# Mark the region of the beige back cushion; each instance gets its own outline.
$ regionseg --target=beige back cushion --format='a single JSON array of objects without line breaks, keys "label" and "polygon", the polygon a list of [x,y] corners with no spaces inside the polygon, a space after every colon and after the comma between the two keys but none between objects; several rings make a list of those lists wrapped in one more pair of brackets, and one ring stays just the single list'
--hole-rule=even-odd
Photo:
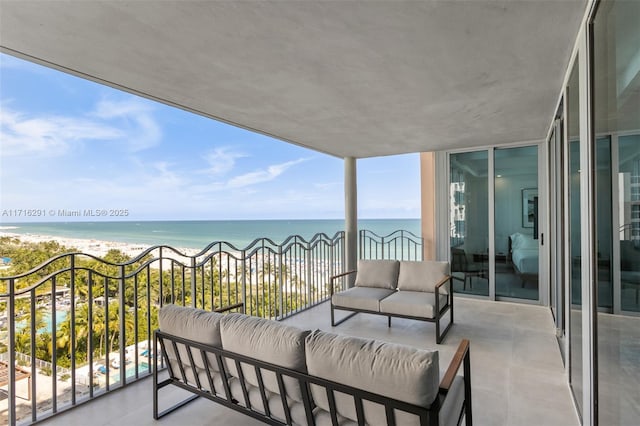
[{"label": "beige back cushion", "polygon": [[359,260],[358,262],[355,286],[360,287],[369,287],[393,289],[397,289],[399,262],[395,260]]},{"label": "beige back cushion", "polygon": [[[306,372],[305,355],[305,339],[309,331],[290,326],[274,321],[238,314],[227,314],[221,322],[222,349],[301,372]],[[285,388],[288,396],[297,401],[302,401],[302,395],[298,381],[292,378],[284,377]],[[263,383],[269,391],[280,394],[275,373],[263,370],[262,375]],[[260,386],[254,367],[246,364],[241,364],[243,373],[246,381],[253,386]],[[234,361],[227,359],[226,364],[229,373],[235,377],[240,377]]]},{"label": "beige back cushion", "polygon": [[[308,373],[311,375],[424,407],[429,407],[436,398],[439,385],[439,375],[438,352],[421,350],[407,346],[360,338],[333,334],[316,330],[306,338],[306,356]],[[367,424],[374,426],[387,424],[384,406],[366,401],[363,405]],[[358,421],[353,398],[343,393],[335,393],[335,397],[338,414],[353,421]],[[311,388],[315,403],[323,410],[329,411],[329,405],[325,389],[314,384]],[[396,423],[406,425],[419,424],[419,419],[414,415],[396,412]]]},{"label": "beige back cushion", "polygon": [[[224,315],[199,309],[174,305],[165,305],[159,310],[158,317],[160,330],[168,334],[221,348],[220,320]],[[187,348],[181,344],[177,344],[178,349],[183,366],[189,367],[190,363]],[[201,369],[205,368],[200,350],[192,350],[192,355],[195,366]],[[165,341],[165,350],[170,360],[176,360],[177,356],[171,343]],[[209,367],[215,371],[219,371],[215,356],[207,355]],[[176,370],[175,374],[180,374]]]},{"label": "beige back cushion", "polygon": [[[408,291],[435,292],[435,285],[442,280],[442,278],[449,274],[449,263],[445,261],[401,261],[399,270],[398,289]],[[448,294],[446,286],[440,287],[440,292],[444,294]]]}]

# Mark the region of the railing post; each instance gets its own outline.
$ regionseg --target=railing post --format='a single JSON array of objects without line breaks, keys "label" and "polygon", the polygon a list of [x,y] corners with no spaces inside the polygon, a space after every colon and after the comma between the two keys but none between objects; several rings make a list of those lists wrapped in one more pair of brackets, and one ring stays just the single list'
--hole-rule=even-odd
[{"label": "railing post", "polygon": [[[76,307],[75,302],[75,280],[76,276],[75,272],[75,259],[76,255],[72,253],[70,260],[70,308],[71,340],[70,344],[71,364],[71,401],[72,405],[76,405],[76,363],[75,359],[76,347],[75,322],[76,324],[75,311]],[[57,332],[57,324],[54,327],[54,332]]]},{"label": "railing post", "polygon": [[341,243],[341,247],[340,254],[341,260],[340,258],[340,263],[342,267],[342,271],[341,272],[347,271],[346,266],[346,234],[344,233],[342,234]]},{"label": "railing post", "polygon": [[329,277],[331,277],[335,275],[335,267],[334,263],[335,259],[335,255],[336,245],[335,241],[331,240],[330,241],[330,245],[331,249],[329,253],[329,261],[330,259],[329,266]]},{"label": "railing post", "polygon": [[[159,290],[159,299],[158,303],[161,308],[164,304],[163,287],[163,251],[162,247],[159,247],[159,284],[158,282]],[[172,297],[173,299],[173,294]]]},{"label": "railing post", "polygon": [[89,398],[94,398],[94,369],[93,371],[94,363],[94,341],[93,318],[93,272],[91,269],[88,273],[87,303],[88,313],[88,341],[89,371],[90,393]]},{"label": "railing post", "polygon": [[[310,243],[306,243],[304,259],[305,261],[305,273],[306,277],[305,279],[306,283],[307,295],[307,304],[311,303],[312,297],[312,260],[315,260],[315,258],[312,254],[311,250]],[[316,247],[322,247],[319,243]]]},{"label": "railing post", "polygon": [[8,337],[9,337],[8,371],[9,375],[8,390],[8,424],[12,426],[16,425],[16,377],[15,366],[16,360],[15,349],[16,351],[15,342],[15,281],[13,278],[9,280],[9,293],[8,310],[7,314],[9,323],[8,325],[9,329]]},{"label": "railing post", "polygon": [[[196,301],[197,297],[196,290],[196,260],[195,256],[191,256],[190,268],[190,272],[191,292],[192,302],[191,304],[193,308],[197,308],[197,304]],[[204,299],[203,301],[203,310],[204,308]]]},{"label": "railing post", "polygon": [[[51,335],[52,359],[52,376],[51,384],[52,406],[52,412],[57,413],[57,399],[58,395],[57,388],[58,383],[57,378],[57,333],[54,331],[57,323],[56,297],[57,280],[56,282],[57,275],[54,275],[51,279],[51,299],[52,303],[51,318],[51,326],[53,329]],[[36,353],[34,348],[32,348],[32,354],[35,358]],[[35,324],[33,320],[31,324]],[[33,332],[33,327],[32,328],[32,334]]]},{"label": "railing post", "polygon": [[119,274],[120,274],[119,285],[119,313],[120,321],[119,325],[120,343],[119,347],[120,369],[120,380],[121,386],[125,386],[126,376],[126,359],[125,354],[126,342],[125,313],[126,315],[125,304],[125,265],[121,264]]},{"label": "railing post", "polygon": [[242,286],[241,284],[242,292],[242,301],[243,303],[241,309],[241,313],[246,314],[247,303],[246,296],[246,277],[247,273],[246,258],[246,251],[242,249],[241,253],[242,259]]},{"label": "railing post", "polygon": [[[36,333],[32,331],[34,330],[35,319],[35,315],[32,315],[32,323],[31,328],[32,332],[30,338],[32,352],[35,356],[36,350]],[[24,357],[18,356],[18,358],[29,358],[25,360],[31,365],[31,372],[32,378],[36,378],[36,362],[33,362],[34,359],[37,360],[37,358],[24,354],[23,353]],[[36,310],[36,293],[34,288],[30,293],[31,304],[31,311],[33,314]],[[36,412],[36,406],[37,398],[32,398],[32,421],[35,422],[37,413]],[[33,379],[31,381],[31,395],[37,395],[36,384],[37,380]]]},{"label": "railing post", "polygon": [[278,277],[278,291],[277,295],[278,299],[278,309],[279,311],[277,316],[276,314],[276,320],[284,318],[284,314],[283,305],[284,307],[283,298],[283,290],[284,280],[283,261],[282,257],[283,253],[282,243],[278,247],[278,272],[279,270]]}]

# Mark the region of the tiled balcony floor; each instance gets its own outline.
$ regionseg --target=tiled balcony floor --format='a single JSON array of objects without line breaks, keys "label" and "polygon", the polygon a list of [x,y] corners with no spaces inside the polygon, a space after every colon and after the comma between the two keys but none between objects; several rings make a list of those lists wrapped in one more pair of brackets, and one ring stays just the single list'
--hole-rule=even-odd
[{"label": "tiled balcony floor", "polygon": [[[469,338],[471,342],[472,378],[472,393],[474,425],[521,425],[570,426],[579,424],[572,401],[559,349],[555,338],[552,318],[548,308],[535,306],[457,298],[455,302],[455,324],[442,345],[435,345],[434,324],[393,318],[391,328],[387,328],[387,317],[361,314],[332,329],[329,318],[329,307],[327,303],[290,318],[285,322],[304,328],[329,330],[343,334],[368,337],[425,348],[440,350],[440,367],[443,374],[461,338]],[[149,378],[43,422],[48,425],[114,425],[160,425],[217,425],[232,426],[262,424],[250,418],[205,399],[197,400],[158,421],[154,421],[152,415],[152,382]],[[172,403],[178,400],[182,391],[167,388],[160,403]]]}]

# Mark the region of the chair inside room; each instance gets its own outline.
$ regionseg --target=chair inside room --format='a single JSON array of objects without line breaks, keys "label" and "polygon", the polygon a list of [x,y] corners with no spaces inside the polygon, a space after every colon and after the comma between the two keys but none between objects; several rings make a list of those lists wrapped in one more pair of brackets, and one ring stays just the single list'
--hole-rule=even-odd
[{"label": "chair inside room", "polygon": [[473,289],[473,277],[487,278],[487,273],[486,268],[482,265],[474,262],[470,262],[464,250],[460,248],[451,248],[451,273],[453,280],[463,281],[463,290],[467,290],[467,281],[469,284],[469,289]]}]

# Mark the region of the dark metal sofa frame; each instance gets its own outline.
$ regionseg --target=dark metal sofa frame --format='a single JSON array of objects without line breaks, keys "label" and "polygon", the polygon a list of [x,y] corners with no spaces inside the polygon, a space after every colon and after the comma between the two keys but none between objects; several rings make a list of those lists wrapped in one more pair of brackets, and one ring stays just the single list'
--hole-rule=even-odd
[{"label": "dark metal sofa frame", "polygon": [[[333,297],[335,285],[333,281],[357,272],[355,270],[342,273],[331,277],[330,280],[331,317],[331,325],[336,326],[349,319],[359,313],[364,313],[387,316],[388,318],[388,327],[391,327],[391,317],[410,319],[431,322],[435,323],[436,331],[436,343],[440,344],[443,340],[452,325],[454,320],[452,276],[447,275],[439,282],[435,285],[435,308],[436,316],[432,318],[421,317],[391,313],[367,310],[333,305]],[[447,302],[443,307],[440,307],[440,288],[448,282],[449,284]],[[440,330],[440,320],[448,310],[450,311],[450,322],[442,332]],[[335,317],[334,310],[342,310],[354,312],[336,322]]]},{"label": "dark metal sofa frame", "polygon": [[[318,385],[326,390],[333,425],[338,425],[338,416],[336,408],[335,391],[354,397],[358,426],[365,426],[365,418],[363,401],[370,401],[385,406],[387,426],[396,426],[395,412],[400,411],[414,414],[420,418],[420,426],[439,426],[439,413],[461,365],[463,365],[464,399],[460,412],[454,414],[458,416],[455,423],[461,426],[463,418],[467,426],[472,426],[471,384],[469,340],[462,340],[439,386],[438,396],[430,407],[426,408],[376,394],[261,361],[257,359],[245,356],[162,332],[158,330],[153,334],[155,343],[153,381],[153,417],[157,420],[199,397],[203,397],[270,425],[292,425],[292,419],[287,400],[284,382],[285,377],[293,378],[299,382],[308,425],[315,425],[313,413],[315,406],[311,396],[310,385]],[[261,375],[263,370],[275,373],[286,421],[284,422],[270,416],[267,394]],[[207,391],[203,387],[198,374],[194,374],[196,384],[189,384],[177,344],[185,345],[189,350],[185,351],[188,355],[189,365],[194,365],[194,352],[200,356],[206,371],[208,385],[212,392]],[[263,404],[266,412],[262,413],[251,407],[242,369],[240,363],[249,364],[255,368]],[[195,394],[160,412],[159,401],[159,391],[170,384]],[[235,363],[243,392],[244,406],[232,397],[228,379],[230,378],[225,365],[225,359]],[[219,374],[228,380],[222,380],[223,389],[219,390],[215,388],[209,362],[210,355],[215,356]],[[167,359],[166,344],[171,344],[178,359],[179,371],[174,371]],[[161,358],[170,376],[162,381],[157,367],[161,365]]]}]

